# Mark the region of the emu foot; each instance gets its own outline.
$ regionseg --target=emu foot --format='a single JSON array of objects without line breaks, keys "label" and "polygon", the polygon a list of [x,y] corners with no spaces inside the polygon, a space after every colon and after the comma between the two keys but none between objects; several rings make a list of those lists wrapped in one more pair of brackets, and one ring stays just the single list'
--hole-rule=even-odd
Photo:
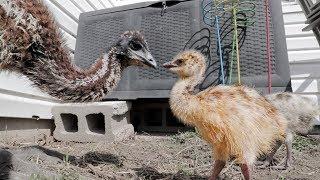
[{"label": "emu foot", "polygon": [[274,159],[270,160],[258,161],[255,163],[256,168],[259,169],[264,169],[269,168],[275,165],[276,164],[276,160]]},{"label": "emu foot", "polygon": [[258,163],[257,161],[255,165],[257,169],[265,169],[271,166],[273,164],[271,162],[267,161],[258,161]]},{"label": "emu foot", "polygon": [[270,169],[275,170],[286,170],[291,167],[292,161],[292,159],[287,159],[285,156],[285,159],[284,157],[280,163],[274,163],[273,161],[269,162],[268,161],[260,162],[258,163],[266,163],[261,166],[257,166],[260,170],[261,168],[259,167],[265,168],[269,167]]},{"label": "emu foot", "polygon": [[292,163],[292,159],[287,159],[283,158],[285,159],[280,163],[278,165],[272,166],[271,165],[271,169],[276,170],[286,170],[291,167]]},{"label": "emu foot", "polygon": [[278,165],[274,166],[270,166],[271,169],[276,170],[286,170],[289,168],[287,166],[283,165]]}]

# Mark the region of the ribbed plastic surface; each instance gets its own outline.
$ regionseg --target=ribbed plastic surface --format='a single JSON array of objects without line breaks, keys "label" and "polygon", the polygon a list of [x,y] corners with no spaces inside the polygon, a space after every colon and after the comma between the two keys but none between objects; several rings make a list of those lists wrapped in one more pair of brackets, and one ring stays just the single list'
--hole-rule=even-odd
[{"label": "ribbed plastic surface", "polygon": [[[172,58],[178,52],[183,48],[185,44],[189,39],[192,34],[191,31],[192,24],[189,23],[193,21],[190,16],[190,10],[186,9],[182,9],[180,10],[168,11],[164,16],[159,18],[159,11],[143,14],[142,18],[141,29],[147,40],[150,45],[152,54],[154,55],[160,65],[166,62]],[[174,77],[174,75],[161,66],[157,70],[139,69],[139,79],[166,79]]]},{"label": "ribbed plastic surface", "polygon": [[77,47],[77,52],[79,59],[77,59],[77,63],[80,67],[85,68],[90,67],[102,53],[107,51],[114,41],[115,43],[123,31],[124,27],[124,22],[125,22],[124,18],[110,18],[101,20],[87,24],[82,27],[84,33],[80,35],[84,37],[84,40],[80,43],[78,49]]},{"label": "ribbed plastic surface", "polygon": [[[240,52],[241,72],[243,76],[266,75],[268,70],[267,64],[266,29],[266,23],[265,14],[264,1],[255,1],[256,5],[256,13],[253,19],[255,25],[247,27],[247,35],[244,43],[242,48]],[[271,51],[272,63],[273,67],[272,68],[274,74],[275,72],[275,65],[274,42],[274,36],[272,23],[270,24],[271,30],[270,28],[271,42]]]},{"label": "ribbed plastic surface", "polygon": [[[266,77],[268,72],[267,60],[266,33],[266,27],[265,8],[264,1],[259,1],[257,0],[254,2],[256,7],[255,11],[255,15],[248,20],[254,22],[253,26],[248,26],[245,30],[238,28],[239,39],[240,43],[240,61],[241,77],[243,78],[247,77],[264,76]],[[207,76],[212,76],[212,78],[208,77],[204,82],[204,88],[205,88],[211,85],[215,85],[219,83],[218,78],[220,70],[220,65],[217,47],[217,34],[215,26],[211,27],[203,23],[202,24],[203,27],[208,27],[211,33],[210,36],[211,45],[210,50],[211,59],[208,58],[209,69],[207,72]],[[226,59],[224,59],[225,65],[225,75],[229,76],[228,66],[226,65],[231,61],[231,57],[233,33],[233,23],[232,16],[231,12],[226,12],[220,15],[220,27],[224,30],[221,32],[222,44],[222,48]],[[271,48],[272,66],[272,73],[275,74],[276,72],[276,60],[275,53],[273,24],[270,23]],[[237,80],[237,65],[236,58],[234,58],[233,73],[233,82]],[[242,9],[250,9],[249,5],[242,5]],[[188,46],[192,48],[196,46],[194,46]],[[272,17],[269,13],[269,17],[272,18]],[[240,18],[244,16],[239,15]],[[244,38],[244,41],[241,39]]]},{"label": "ribbed plastic surface", "polygon": [[[210,45],[210,55],[208,61],[209,67],[203,87],[207,87],[218,83],[219,69],[220,64],[218,60],[217,51],[216,32],[215,28],[205,25],[202,20],[202,14],[199,0],[193,0],[195,1],[181,2],[169,7],[163,17],[160,15],[161,7],[150,6],[152,2],[138,4],[133,6],[129,6],[81,14],[80,20],[75,57],[76,64],[84,69],[88,67],[119,38],[120,34],[127,30],[138,29],[144,34],[153,55],[159,63],[159,69],[130,68],[123,75],[122,80],[118,86],[117,90],[108,97],[120,99],[124,99],[168,97],[168,93],[172,86],[175,80],[175,76],[163,68],[161,64],[168,61],[185,47],[190,48],[197,48]],[[241,74],[242,79],[245,84],[250,84],[262,89],[267,87],[267,59],[266,42],[265,9],[263,1],[255,0],[256,8],[255,16],[253,17],[254,25],[249,27],[244,31],[239,30],[239,34],[245,33],[245,40],[240,50]],[[272,6],[271,25],[271,43],[272,63],[273,85],[282,90],[286,89],[290,81],[289,70],[284,33],[283,21],[278,19],[274,20],[273,15],[282,15],[281,10],[281,2],[277,0],[271,0]],[[222,41],[226,55],[231,53],[231,49],[233,33],[229,33]],[[231,17],[231,13],[222,14],[221,27],[227,19],[229,24],[232,23]],[[234,80],[236,80],[236,63],[234,63]],[[201,29],[204,28],[209,28],[210,32]],[[191,47],[192,42],[197,42]],[[232,24],[227,30],[232,28]],[[278,38],[277,43],[274,38]]]}]

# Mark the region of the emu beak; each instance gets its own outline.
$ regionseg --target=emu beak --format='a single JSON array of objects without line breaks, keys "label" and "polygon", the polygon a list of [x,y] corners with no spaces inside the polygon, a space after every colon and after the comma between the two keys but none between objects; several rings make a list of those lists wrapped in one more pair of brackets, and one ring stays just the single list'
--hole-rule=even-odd
[{"label": "emu beak", "polygon": [[150,52],[146,52],[146,56],[144,57],[147,57],[143,59],[143,63],[146,65],[155,69],[157,68],[157,64],[155,59],[154,58],[151,54]]},{"label": "emu beak", "polygon": [[168,63],[164,63],[163,66],[163,67],[168,69],[172,68],[177,67],[176,65],[171,62],[166,62]]},{"label": "emu beak", "polygon": [[155,69],[157,68],[157,64],[156,61],[152,55],[149,51],[133,51],[132,53],[134,54],[141,63],[149,67],[151,67]]}]

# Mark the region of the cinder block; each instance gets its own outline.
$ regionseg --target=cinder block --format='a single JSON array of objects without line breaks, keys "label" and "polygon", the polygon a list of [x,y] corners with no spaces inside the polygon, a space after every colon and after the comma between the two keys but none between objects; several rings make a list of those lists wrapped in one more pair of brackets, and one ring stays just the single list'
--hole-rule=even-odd
[{"label": "cinder block", "polygon": [[55,139],[63,141],[88,142],[102,142],[100,141],[108,142],[119,141],[124,139],[134,134],[134,129],[130,123],[129,111],[131,107],[131,103],[124,101],[113,101],[111,102],[80,103],[79,104],[73,103],[63,104],[56,106],[52,108],[52,113],[54,117],[54,120],[56,127],[53,134]]}]

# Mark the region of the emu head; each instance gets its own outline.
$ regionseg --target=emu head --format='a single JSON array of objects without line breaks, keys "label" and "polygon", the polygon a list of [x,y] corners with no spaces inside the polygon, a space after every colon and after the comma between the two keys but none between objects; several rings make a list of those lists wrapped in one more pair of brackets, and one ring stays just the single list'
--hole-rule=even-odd
[{"label": "emu head", "polygon": [[123,67],[132,66],[144,66],[156,68],[157,66],[156,62],[151,53],[148,46],[141,33],[137,31],[128,31],[123,34],[122,35],[118,41],[115,46],[116,51],[117,59],[119,59]]},{"label": "emu head", "polygon": [[167,68],[170,71],[177,74],[180,78],[186,78],[194,76],[202,76],[205,72],[206,66],[206,62],[205,58],[201,53],[194,50],[188,50],[180,53],[175,57],[174,57],[172,61],[163,64],[163,67]]}]

